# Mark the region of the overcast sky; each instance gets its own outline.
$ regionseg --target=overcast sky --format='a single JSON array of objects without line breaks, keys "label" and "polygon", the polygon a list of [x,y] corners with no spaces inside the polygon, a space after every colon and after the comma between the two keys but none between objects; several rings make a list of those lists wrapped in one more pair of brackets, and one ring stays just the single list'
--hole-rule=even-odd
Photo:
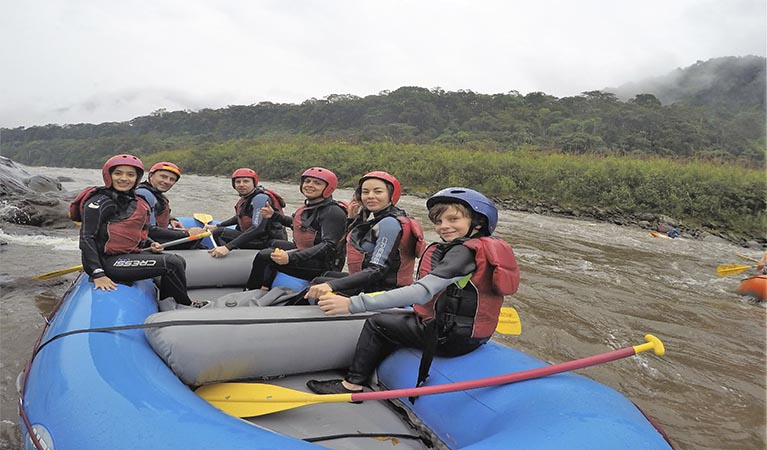
[{"label": "overcast sky", "polygon": [[714,57],[754,55],[765,56],[767,17],[764,0],[369,0],[273,0],[0,0],[0,127],[123,121],[164,108],[168,110],[213,108],[263,102],[296,103],[333,94],[369,95],[406,86],[493,93],[542,91],[560,98],[658,75]]}]

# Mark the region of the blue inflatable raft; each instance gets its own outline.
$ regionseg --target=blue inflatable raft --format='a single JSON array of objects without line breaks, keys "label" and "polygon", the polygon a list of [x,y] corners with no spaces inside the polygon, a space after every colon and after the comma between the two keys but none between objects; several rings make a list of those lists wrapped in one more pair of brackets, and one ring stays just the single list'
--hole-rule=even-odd
[{"label": "blue inflatable raft", "polygon": [[[671,449],[663,435],[633,403],[613,389],[570,372],[512,384],[421,397],[413,404],[406,400],[316,404],[244,420],[225,414],[194,393],[195,386],[225,381],[254,380],[306,392],[305,380],[338,376],[350,360],[364,317],[326,317],[315,307],[242,307],[243,302],[214,301],[216,308],[158,310],[157,289],[150,279],[110,292],[95,291],[86,276],[80,276],[66,293],[37,344],[31,361],[19,378],[21,427],[27,449],[79,450],[194,449],[294,449],[323,447],[341,449],[393,448],[404,449],[446,448],[457,449]],[[474,352],[459,358],[435,358],[427,385],[452,383],[547,366],[544,362],[513,349],[492,342]],[[254,252],[238,250],[221,259],[212,259],[205,251],[178,251],[185,258],[192,299],[215,299],[240,295]],[[378,370],[376,389],[396,389],[413,387],[420,359],[419,351],[400,350],[388,358]]]}]

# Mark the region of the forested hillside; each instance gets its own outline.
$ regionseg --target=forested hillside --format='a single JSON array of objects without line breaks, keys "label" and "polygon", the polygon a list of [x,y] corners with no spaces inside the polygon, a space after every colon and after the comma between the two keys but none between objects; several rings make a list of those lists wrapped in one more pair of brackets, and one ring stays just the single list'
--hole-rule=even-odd
[{"label": "forested hillside", "polygon": [[[672,83],[653,85],[658,94],[638,93],[624,103],[613,93],[598,91],[585,92],[578,96],[558,98],[539,92],[522,95],[516,92],[489,95],[465,91],[450,92],[435,88],[407,87],[362,98],[349,95],[331,95],[326,98],[308,100],[299,105],[264,103],[198,111],[160,111],[122,123],[52,125],[2,130],[3,154],[22,163],[67,166],[87,164],[83,154],[100,157],[122,148],[140,148],[144,154],[171,147],[271,135],[305,135],[355,143],[375,141],[424,144],[429,143],[503,150],[523,145],[533,145],[543,150],[575,154],[654,156],[681,159],[726,161],[752,167],[761,166],[765,156],[765,58],[751,57],[745,62],[737,58],[722,58],[694,65],[677,74]],[[663,105],[659,95],[677,102]],[[701,88],[703,78],[709,80],[706,89]]]},{"label": "forested hillside", "polygon": [[[639,92],[624,102],[611,92],[593,91],[559,99],[541,92],[493,94],[407,87],[362,98],[345,94],[308,100],[299,105],[265,103],[197,111],[160,111],[122,123],[52,125],[0,130],[2,154],[23,164],[99,168],[106,158],[118,152],[136,153],[148,164],[161,160],[178,161],[187,172],[224,175],[241,166],[255,167],[264,179],[295,179],[307,165],[320,165],[333,169],[346,186],[368,170],[388,170],[397,174],[408,192],[431,192],[447,185],[469,185],[497,198],[580,209],[610,209],[628,214],[668,214],[697,227],[763,237],[767,223],[764,168],[765,156],[765,58],[743,60],[723,58],[685,68],[673,84],[655,84],[657,94]],[[704,72],[715,79],[704,87],[692,88],[682,80],[700,80]],[[660,95],[675,99],[675,103],[663,105]]]}]

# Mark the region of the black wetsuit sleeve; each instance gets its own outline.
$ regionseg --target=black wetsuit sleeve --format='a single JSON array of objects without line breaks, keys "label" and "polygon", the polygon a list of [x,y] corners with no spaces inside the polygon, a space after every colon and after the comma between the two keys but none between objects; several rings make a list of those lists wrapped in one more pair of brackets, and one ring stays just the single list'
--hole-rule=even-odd
[{"label": "black wetsuit sleeve", "polygon": [[103,250],[102,245],[99,241],[99,232],[103,225],[107,223],[108,219],[115,215],[117,210],[116,204],[107,195],[97,195],[88,200],[85,204],[81,226],[79,246],[81,251],[82,264],[85,272],[92,277],[97,278],[105,276],[102,266],[101,257]]},{"label": "black wetsuit sleeve", "polygon": [[314,228],[319,230],[321,238],[319,243],[311,247],[294,252],[289,253],[289,263],[293,264],[312,259],[322,259],[335,254],[340,241],[345,233],[346,215],[343,209],[333,205],[329,205],[318,212],[317,224]]},{"label": "black wetsuit sleeve", "polygon": [[273,215],[269,219],[270,222],[275,222],[279,223],[284,226],[292,229],[293,225],[293,220],[292,216],[288,216],[279,212],[275,211]]},{"label": "black wetsuit sleeve", "polygon": [[167,242],[178,239],[184,238],[189,236],[189,233],[186,231],[175,229],[165,228],[154,225],[149,227],[149,238],[154,241],[163,242]]},{"label": "black wetsuit sleeve", "polygon": [[365,290],[365,287],[374,286],[387,275],[391,267],[391,254],[398,249],[402,233],[402,227],[399,221],[393,217],[387,217],[379,222],[375,246],[373,250],[368,264],[360,271],[345,277],[329,281],[328,283],[334,291],[344,292],[354,290]]},{"label": "black wetsuit sleeve", "polygon": [[226,227],[238,224],[237,216],[235,215],[223,221],[222,221],[218,224],[215,225],[218,227]]}]

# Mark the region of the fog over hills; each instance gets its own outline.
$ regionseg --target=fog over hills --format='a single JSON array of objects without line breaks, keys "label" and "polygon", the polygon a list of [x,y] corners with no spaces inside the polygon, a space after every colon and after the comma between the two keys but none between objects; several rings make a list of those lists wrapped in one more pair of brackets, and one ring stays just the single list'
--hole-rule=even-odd
[{"label": "fog over hills", "polygon": [[627,83],[615,88],[607,88],[603,90],[616,94],[621,100],[628,100],[638,94],[653,94],[664,104],[683,102],[690,105],[719,107],[730,110],[748,108],[765,109],[766,61],[764,57],[748,55],[750,56],[729,56],[700,61],[686,68],[679,68],[663,76]]}]

